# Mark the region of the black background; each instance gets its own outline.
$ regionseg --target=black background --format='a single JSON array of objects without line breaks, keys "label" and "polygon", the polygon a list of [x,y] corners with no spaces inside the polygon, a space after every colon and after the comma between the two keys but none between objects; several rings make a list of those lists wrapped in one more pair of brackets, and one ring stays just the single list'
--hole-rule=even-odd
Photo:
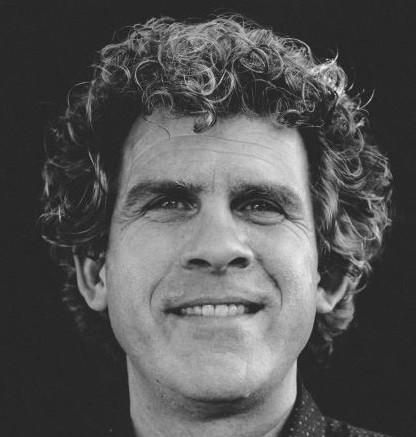
[{"label": "black background", "polygon": [[47,120],[61,112],[65,104],[67,90],[76,83],[90,79],[90,66],[98,49],[111,41],[115,30],[155,16],[168,15],[176,18],[203,17],[217,10],[244,13],[264,25],[270,25],[278,32],[306,40],[319,57],[329,57],[338,51],[340,61],[354,85],[354,92],[362,92],[364,100],[374,96],[368,107],[379,144],[389,155],[395,179],[396,219],[384,256],[376,265],[371,285],[357,299],[357,327],[338,343],[331,368],[305,373],[306,382],[324,413],[349,421],[356,425],[404,437],[416,436],[416,355],[415,350],[416,314],[416,183],[416,1],[276,0],[272,1],[174,2],[119,0],[103,0],[41,1],[12,1],[0,3],[1,199],[2,234],[1,245],[1,359],[5,390],[1,389],[6,419],[0,424],[0,434],[6,436],[37,435],[72,436],[90,435],[107,421],[104,379],[96,361],[90,357],[84,344],[72,331],[70,318],[61,304],[59,290],[63,275],[49,258],[47,245],[41,241],[36,225],[42,188],[40,175],[43,149],[42,139]]}]

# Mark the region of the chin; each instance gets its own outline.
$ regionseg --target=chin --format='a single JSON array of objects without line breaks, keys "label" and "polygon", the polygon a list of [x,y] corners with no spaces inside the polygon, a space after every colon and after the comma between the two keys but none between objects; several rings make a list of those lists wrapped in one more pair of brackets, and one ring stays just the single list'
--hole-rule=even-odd
[{"label": "chin", "polygon": [[229,359],[229,357],[223,357],[223,359],[216,358],[215,362],[195,363],[191,366],[187,365],[187,371],[182,385],[189,397],[198,400],[210,402],[228,402],[246,399],[262,391],[262,389],[270,380],[270,376],[263,365],[254,366],[241,359]]}]

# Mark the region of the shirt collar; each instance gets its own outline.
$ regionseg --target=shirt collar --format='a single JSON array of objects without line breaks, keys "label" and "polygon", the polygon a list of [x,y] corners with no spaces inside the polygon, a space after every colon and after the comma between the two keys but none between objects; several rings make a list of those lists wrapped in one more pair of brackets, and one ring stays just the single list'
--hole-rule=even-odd
[{"label": "shirt collar", "polygon": [[283,429],[281,437],[320,437],[325,435],[325,419],[318,407],[303,384],[302,380],[298,377],[297,395],[294,407],[293,408]]}]

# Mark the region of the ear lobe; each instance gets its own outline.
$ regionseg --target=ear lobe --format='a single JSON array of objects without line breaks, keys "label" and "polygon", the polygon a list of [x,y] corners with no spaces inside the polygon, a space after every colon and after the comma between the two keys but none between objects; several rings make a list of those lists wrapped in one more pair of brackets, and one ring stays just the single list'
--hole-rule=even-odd
[{"label": "ear lobe", "polygon": [[348,276],[343,276],[340,278],[330,278],[325,281],[321,281],[318,286],[317,295],[317,312],[321,314],[325,314],[329,313],[334,309],[337,304],[345,295],[353,284]]},{"label": "ear lobe", "polygon": [[76,271],[78,288],[90,308],[96,311],[104,311],[107,307],[107,291],[105,277],[105,263],[100,261],[96,261],[86,257],[82,259],[77,255],[74,255],[74,260]]}]

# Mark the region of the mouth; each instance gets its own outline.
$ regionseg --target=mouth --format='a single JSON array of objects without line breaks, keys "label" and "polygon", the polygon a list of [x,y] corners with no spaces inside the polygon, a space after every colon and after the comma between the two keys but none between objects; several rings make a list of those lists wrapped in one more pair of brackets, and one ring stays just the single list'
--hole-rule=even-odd
[{"label": "mouth", "polygon": [[206,303],[191,303],[182,305],[168,310],[167,313],[169,313],[181,317],[215,317],[219,318],[232,317],[255,314],[264,308],[264,304],[242,301],[237,302],[227,303],[216,303],[212,302]]}]

